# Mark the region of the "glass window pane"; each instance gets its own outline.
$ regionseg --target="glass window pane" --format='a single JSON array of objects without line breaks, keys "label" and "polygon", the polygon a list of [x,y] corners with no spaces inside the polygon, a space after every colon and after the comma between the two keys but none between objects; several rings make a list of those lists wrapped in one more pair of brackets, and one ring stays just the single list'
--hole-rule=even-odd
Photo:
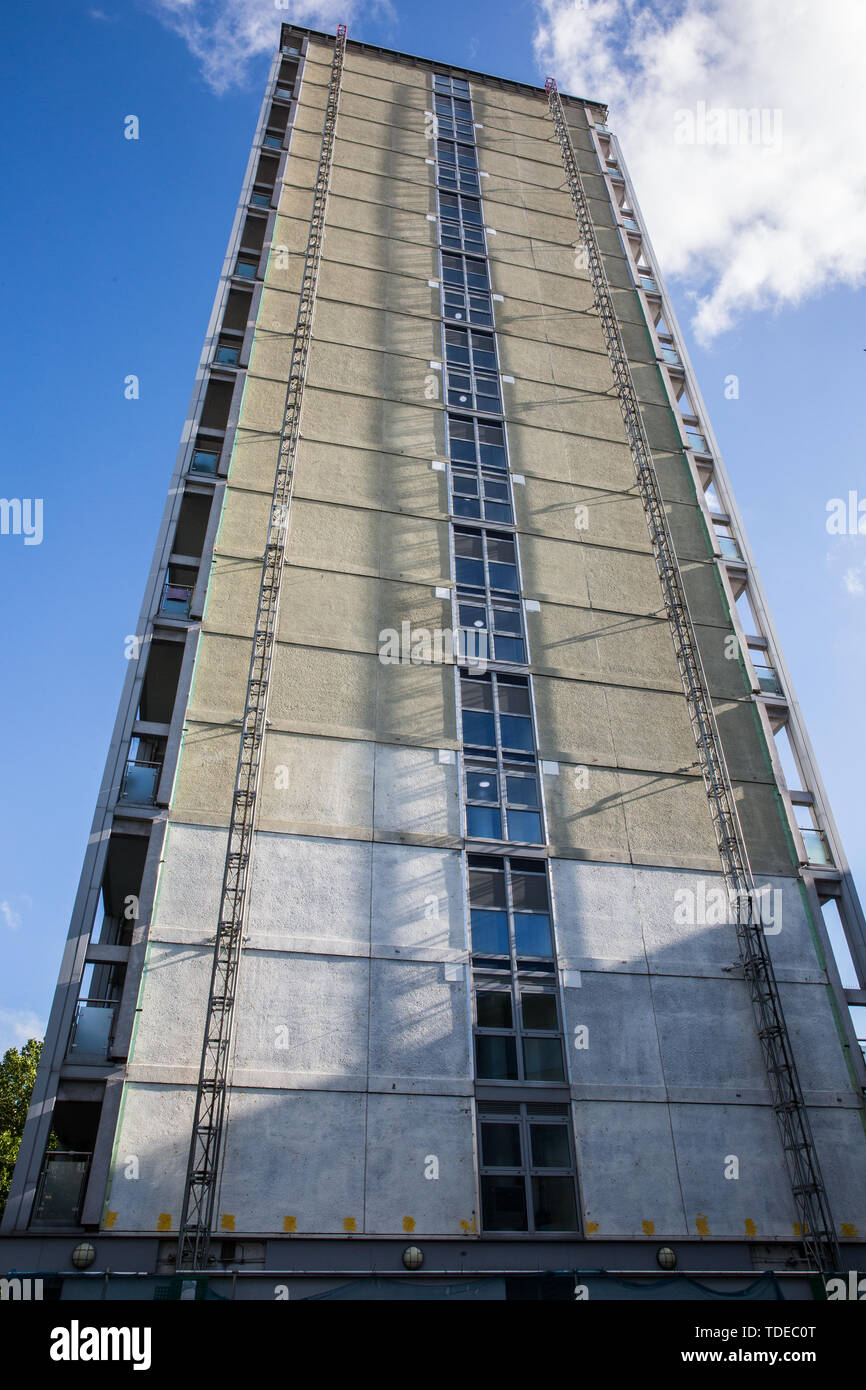
[{"label": "glass window pane", "polygon": [[484,511],[485,519],[494,522],[504,522],[509,524],[513,522],[513,514],[510,504],[496,502],[486,501]]},{"label": "glass window pane", "polygon": [[564,1124],[530,1124],[531,1142],[531,1162],[534,1167],[571,1168],[571,1157],[567,1131]]},{"label": "glass window pane", "polygon": [[486,611],[484,607],[461,602],[458,606],[459,621],[461,626],[483,629],[487,627]]},{"label": "glass window pane", "polygon": [[531,914],[515,912],[514,917],[516,947],[518,956],[530,955],[547,956],[551,955],[550,919],[546,914],[536,913]]},{"label": "glass window pane", "polygon": [[507,918],[505,911],[490,910],[473,907],[471,911],[471,925],[472,949],[476,954],[489,955],[508,955],[508,941]]},{"label": "glass window pane", "polygon": [[476,997],[477,1019],[477,1025],[481,1028],[513,1028],[512,1005],[512,997],[510,992],[502,991],[479,990]]},{"label": "glass window pane", "polygon": [[455,560],[455,577],[458,584],[463,584],[475,587],[484,587],[484,569],[482,561],[457,556]]},{"label": "glass window pane", "polygon": [[501,1037],[477,1034],[475,1039],[476,1051],[476,1071],[479,1078],[517,1080],[516,1043],[514,1037]]},{"label": "glass window pane", "polygon": [[493,717],[491,714],[464,710],[462,717],[463,737],[464,742],[472,746],[484,748],[494,748],[495,741]]},{"label": "glass window pane", "polygon": [[455,497],[453,507],[454,514],[463,517],[480,519],[481,515],[481,503],[477,498],[467,497]]},{"label": "glass window pane", "polygon": [[461,703],[464,711],[469,710],[492,710],[493,706],[492,695],[492,687],[489,680],[475,680],[464,677],[461,681]]},{"label": "glass window pane", "polygon": [[502,662],[512,662],[516,664],[525,664],[525,648],[522,639],[503,636],[498,636],[494,639],[495,659]]},{"label": "glass window pane", "polygon": [[501,679],[498,684],[500,709],[505,713],[516,715],[529,715],[530,711],[529,694],[528,686],[525,681],[518,681],[511,679]]},{"label": "glass window pane", "polygon": [[494,630],[498,632],[513,634],[520,634],[521,630],[520,615],[517,609],[505,609],[497,606],[493,608]]},{"label": "glass window pane", "polygon": [[531,1030],[550,1030],[554,1031],[558,1029],[558,1015],[555,995],[546,993],[524,992],[520,995],[524,1028]]},{"label": "glass window pane", "polygon": [[499,809],[476,806],[467,806],[466,819],[468,836],[489,839],[501,839],[501,815]]},{"label": "glass window pane", "polygon": [[526,1206],[525,1183],[523,1177],[481,1175],[482,1215],[483,1228],[488,1231],[524,1231],[528,1229]]},{"label": "glass window pane", "polygon": [[518,750],[533,751],[533,743],[531,721],[527,718],[508,715],[502,715],[500,721],[502,736],[503,746]]},{"label": "glass window pane", "polygon": [[524,873],[512,869],[511,876],[511,887],[513,904],[515,908],[536,909],[546,912],[549,905],[546,877],[546,873]]},{"label": "glass window pane", "polygon": [[517,811],[509,809],[507,813],[508,834],[507,838],[512,841],[530,844],[539,844],[543,842],[540,816],[537,812]]},{"label": "glass window pane", "polygon": [[570,1177],[551,1177],[532,1177],[533,1210],[535,1226],[537,1231],[565,1231],[577,1229],[577,1219],[574,1182]]},{"label": "glass window pane", "polygon": [[467,771],[466,776],[466,792],[468,800],[487,802],[498,802],[498,778],[492,773]]},{"label": "glass window pane", "polygon": [[502,1123],[488,1123],[481,1126],[482,1144],[482,1165],[488,1167],[519,1168],[521,1165],[520,1126]]},{"label": "glass window pane", "polygon": [[557,1038],[523,1037],[523,1046],[525,1079],[529,1081],[560,1081],[564,1079],[561,1041]]},{"label": "glass window pane", "polygon": [[515,561],[514,542],[510,537],[497,536],[488,533],[487,539],[488,553],[488,558],[492,561],[500,562],[513,565]]},{"label": "glass window pane", "polygon": [[538,790],[535,778],[529,777],[508,776],[506,780],[507,796],[507,803],[522,807],[538,807]]},{"label": "glass window pane", "polygon": [[519,594],[519,589],[517,571],[515,566],[507,564],[502,564],[491,562],[489,566],[490,581],[491,587],[508,593]]},{"label": "glass window pane", "polygon": [[480,906],[505,907],[506,901],[504,874],[495,870],[483,869],[469,869],[469,890],[470,900],[473,906]]},{"label": "glass window pane", "polygon": [[476,531],[456,529],[454,534],[455,548],[455,554],[463,556],[472,556],[480,558],[483,554],[482,534]]}]

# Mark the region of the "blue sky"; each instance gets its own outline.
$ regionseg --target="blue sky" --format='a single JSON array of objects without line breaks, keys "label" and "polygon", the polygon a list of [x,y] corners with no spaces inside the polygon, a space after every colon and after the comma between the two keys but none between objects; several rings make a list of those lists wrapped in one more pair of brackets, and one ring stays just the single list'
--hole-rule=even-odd
[{"label": "blue sky", "polygon": [[[0,851],[0,1050],[40,1030],[48,1011],[124,670],[123,638],[133,630],[269,62],[265,46],[275,7],[248,0],[231,8],[243,25],[207,48],[226,6],[174,0],[119,4],[105,0],[99,7],[73,3],[7,9],[1,95],[8,168],[3,274],[6,314],[1,495],[44,499],[43,543],[25,547],[22,536],[0,536],[2,788]],[[861,266],[845,261],[844,247],[813,244],[817,272],[785,241],[790,273],[777,279],[761,264],[753,274],[744,241],[727,262],[732,237],[745,235],[734,191],[711,194],[712,172],[701,198],[724,197],[712,225],[735,210],[727,240],[718,241],[665,204],[654,223],[640,172],[652,168],[639,148],[636,168],[626,134],[635,115],[622,97],[623,143],[662,263],[679,272],[668,279],[750,536],[855,876],[866,883],[866,831],[860,803],[866,761],[861,721],[864,680],[864,537],[827,535],[827,500],[866,490],[863,465],[864,298]],[[541,21],[560,25],[551,52],[564,88],[574,74],[609,82],[580,94],[606,99],[625,91],[614,69],[584,64],[568,45],[569,4],[451,2],[365,6],[355,3],[350,32],[357,38],[536,83],[547,74],[533,47]],[[812,132],[815,150],[831,171],[838,158],[837,134],[830,123]],[[793,187],[784,235],[822,236],[795,224],[801,197]],[[752,278],[738,300],[730,269],[746,263]],[[711,3],[659,7],[711,20]],[[122,382],[129,372],[141,377],[141,399],[125,401]],[[123,140],[123,121],[131,113],[140,119],[141,139]],[[771,72],[764,75],[768,106],[780,103]],[[739,399],[724,399],[724,380],[739,377]],[[188,25],[197,13],[206,26],[198,36]],[[751,182],[740,213],[755,205]],[[775,202],[786,203],[783,170]],[[653,98],[646,73],[641,97]]]}]

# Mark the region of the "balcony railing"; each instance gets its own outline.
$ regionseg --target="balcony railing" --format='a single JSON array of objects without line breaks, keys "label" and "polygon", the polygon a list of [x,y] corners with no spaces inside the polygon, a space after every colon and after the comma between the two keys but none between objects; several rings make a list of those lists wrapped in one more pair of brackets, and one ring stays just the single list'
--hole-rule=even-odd
[{"label": "balcony railing", "polygon": [[783,691],[775,668],[765,665],[753,663],[755,674],[761,691],[772,694],[782,695]]},{"label": "balcony railing", "polygon": [[732,537],[717,534],[717,539],[722,556],[727,559],[736,560],[742,560],[742,554],[736,540]]},{"label": "balcony railing", "polygon": [[117,1000],[89,999],[78,1000],[66,1056],[72,1060],[93,1057],[103,1059],[108,1057],[113,1030]]},{"label": "balcony railing", "polygon": [[800,827],[800,832],[802,836],[806,850],[807,862],[814,865],[826,865],[831,866],[833,862],[823,832],[817,829]]},{"label": "balcony railing", "polygon": [[39,1181],[30,1225],[74,1226],[78,1223],[92,1154],[84,1152],[54,1150],[46,1153]]},{"label": "balcony railing", "polygon": [[217,472],[218,454],[207,450],[196,449],[193,454],[190,466],[191,471],[212,476]]},{"label": "balcony railing", "polygon": [[166,581],[163,590],[160,606],[160,612],[168,616],[184,618],[189,615],[192,596],[194,591],[192,586],[178,584]]},{"label": "balcony railing", "polygon": [[162,763],[131,759],[127,761],[122,781],[119,800],[136,804],[150,805],[155,803],[157,787],[162,769]]}]

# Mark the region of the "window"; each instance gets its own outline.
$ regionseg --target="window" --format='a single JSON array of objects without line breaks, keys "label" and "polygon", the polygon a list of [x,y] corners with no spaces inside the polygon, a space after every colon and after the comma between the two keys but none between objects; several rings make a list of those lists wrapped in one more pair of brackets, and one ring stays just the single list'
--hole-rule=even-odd
[{"label": "window", "polygon": [[278,150],[282,149],[283,145],[283,139],[282,135],[269,132],[264,135],[263,145],[267,148]]},{"label": "window", "polygon": [[467,100],[470,96],[470,88],[467,80],[436,73],[433,78],[434,91],[438,94],[451,95]]},{"label": "window", "polygon": [[569,1108],[566,1104],[480,1102],[478,1108],[482,1211],[482,1229],[487,1232],[565,1232],[578,1230],[577,1199]]},{"label": "window", "polygon": [[514,536],[508,533],[454,526],[455,576],[458,587],[487,591],[494,595],[518,597],[519,584]]},{"label": "window", "polygon": [[[537,844],[544,843],[541,801],[527,677],[488,672],[461,677],[461,722],[465,761],[466,836],[470,838]],[[472,617],[473,605],[460,601],[461,617]],[[485,613],[487,621],[497,622],[497,615]],[[507,623],[509,610],[502,608]]]},{"label": "window", "polygon": [[492,307],[487,266],[486,262],[474,257],[460,256],[444,252],[442,258],[444,315],[446,319],[469,322],[477,325],[490,327],[493,323]]},{"label": "window", "polygon": [[468,99],[441,95],[437,93],[434,98],[434,109],[437,120],[437,135],[468,142],[474,142],[475,138],[471,104]]},{"label": "window", "polygon": [[723,557],[732,560],[742,560],[742,554],[738,543],[728,522],[713,522],[716,537]]},{"label": "window", "polygon": [[255,279],[258,268],[258,262],[245,257],[240,257],[237,262],[235,269],[235,274],[240,277],[248,280]]},{"label": "window", "polygon": [[[535,982],[555,979],[550,907],[545,860],[471,853],[467,856],[471,944],[473,969],[488,978],[503,978],[503,974]],[[542,1014],[533,1012],[530,1004],[530,1016],[538,1020]]]},{"label": "window", "polygon": [[507,470],[507,461],[503,426],[499,423],[482,421],[474,417],[458,415],[448,412],[449,456],[453,462],[485,465],[492,469]]},{"label": "window", "polygon": [[497,474],[488,469],[466,466],[453,466],[450,471],[451,483],[452,513],[457,516],[513,524],[513,511],[510,500],[508,483]]},{"label": "window", "polygon": [[220,337],[217,344],[214,361],[222,365],[236,366],[239,362],[241,344],[240,340],[234,340]]},{"label": "window", "polygon": [[[511,604],[488,600],[486,596],[463,597],[458,589],[458,610],[460,627],[466,631],[475,634],[474,640],[483,633],[487,644],[482,646],[494,661],[522,664],[526,663],[526,650],[523,632],[520,606],[516,603]],[[477,650],[475,646],[467,646],[467,650]]]},{"label": "window", "polygon": [[438,195],[440,227],[440,238],[443,246],[453,250],[464,250],[484,252],[485,244],[480,200],[440,190]]},{"label": "window", "polygon": [[268,209],[271,205],[271,193],[257,190],[252,193],[251,204],[256,207]]},{"label": "window", "polygon": [[493,335],[475,330],[449,326],[445,328],[447,404],[501,414],[501,401],[496,362],[495,340]]},{"label": "window", "polygon": [[219,456],[217,448],[209,448],[197,446],[194,451],[190,463],[190,471],[210,475],[216,475]]},{"label": "window", "polygon": [[441,187],[455,191],[478,194],[479,190],[479,183],[477,171],[477,155],[474,145],[452,140],[438,138],[436,142],[438,181]]}]

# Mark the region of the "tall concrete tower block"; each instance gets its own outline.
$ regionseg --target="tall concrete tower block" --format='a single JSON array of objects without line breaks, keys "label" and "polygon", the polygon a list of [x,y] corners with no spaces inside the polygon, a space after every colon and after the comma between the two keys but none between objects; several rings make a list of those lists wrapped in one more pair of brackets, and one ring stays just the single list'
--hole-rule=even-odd
[{"label": "tall concrete tower block", "polygon": [[234,1297],[547,1297],[545,1271],[585,1271],[595,1296],[644,1297],[664,1272],[679,1299],[702,1282],[722,1292],[810,1298],[810,1274],[866,1266],[865,1068],[849,1007],[866,1002],[866,938],[862,914],[725,472],[606,110],[598,103],[286,25],[274,59],[149,578],[0,1245],[4,1270],[56,1270],[64,1298],[83,1297],[98,1274],[110,1297],[171,1298],[182,1287]]}]

